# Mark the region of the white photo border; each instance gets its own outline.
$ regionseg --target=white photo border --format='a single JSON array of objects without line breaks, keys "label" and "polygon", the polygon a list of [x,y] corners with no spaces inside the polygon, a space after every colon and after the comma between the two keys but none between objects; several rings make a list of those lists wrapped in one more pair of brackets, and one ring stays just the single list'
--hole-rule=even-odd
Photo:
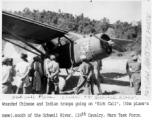
[{"label": "white photo border", "polygon": [[[12,94],[6,95],[2,94],[2,86],[0,83],[0,100],[39,100],[78,100],[151,100],[151,0],[127,0],[130,1],[141,1],[142,5],[142,49],[141,57],[142,55],[142,70],[141,74],[142,74],[141,78],[142,82],[141,89],[141,95],[104,95],[100,96],[96,95],[44,95],[46,94],[38,95],[33,95],[29,94],[25,95],[20,95]],[[2,42],[1,40],[0,48],[2,49]],[[98,0],[92,0],[92,3],[93,2]],[[91,0],[84,0],[90,2]],[[2,73],[1,69],[2,67],[0,69],[0,73]],[[108,1],[110,0],[105,0]],[[115,1],[117,0],[112,0]],[[124,0],[120,0],[122,1]],[[2,15],[1,16],[2,18]],[[1,32],[2,34],[2,31]]]}]

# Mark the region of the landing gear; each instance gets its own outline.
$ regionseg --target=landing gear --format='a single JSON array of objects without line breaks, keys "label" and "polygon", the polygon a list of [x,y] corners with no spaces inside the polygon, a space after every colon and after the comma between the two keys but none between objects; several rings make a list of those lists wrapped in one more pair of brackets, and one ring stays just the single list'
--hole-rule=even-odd
[{"label": "landing gear", "polygon": [[71,71],[66,78],[66,81],[70,79],[73,75],[74,73],[78,71],[79,67],[78,67],[74,69],[71,69]]}]

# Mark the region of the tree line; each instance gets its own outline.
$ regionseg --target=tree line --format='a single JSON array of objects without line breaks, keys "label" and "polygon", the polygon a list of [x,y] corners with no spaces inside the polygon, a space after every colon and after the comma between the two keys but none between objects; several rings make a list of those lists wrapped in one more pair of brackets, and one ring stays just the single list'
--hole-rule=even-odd
[{"label": "tree line", "polygon": [[137,50],[141,49],[141,21],[138,21],[134,23],[132,22],[130,23],[126,22],[122,22],[119,20],[112,24],[110,24],[110,20],[109,19],[105,17],[100,20],[91,20],[90,18],[86,17],[85,17],[83,13],[79,15],[75,15],[68,13],[63,13],[59,8],[59,11],[57,12],[48,11],[44,10],[43,11],[35,10],[31,10],[27,7],[28,8],[23,9],[23,11],[6,11],[15,14],[32,19],[33,20],[48,24],[52,26],[58,27],[65,30],[71,31],[85,35],[86,34],[97,34],[103,32],[101,33],[106,33],[110,36],[112,37],[126,39],[133,40],[134,42],[130,44],[129,43],[126,47],[127,50],[133,50],[137,49]]}]

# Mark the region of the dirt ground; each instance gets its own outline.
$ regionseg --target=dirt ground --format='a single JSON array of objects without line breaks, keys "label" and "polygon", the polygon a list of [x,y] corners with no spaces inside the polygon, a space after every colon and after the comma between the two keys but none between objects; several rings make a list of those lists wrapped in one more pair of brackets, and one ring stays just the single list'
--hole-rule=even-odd
[{"label": "dirt ground", "polygon": [[[121,57],[116,59],[107,58],[102,60],[103,66],[101,71],[100,72],[104,79],[105,80],[101,83],[100,83],[102,90],[103,95],[134,95],[134,89],[129,87],[129,77],[126,73],[126,72],[125,68],[127,59],[122,59]],[[64,94],[75,94],[72,91],[75,86],[76,88],[79,79],[79,75],[80,75],[79,71],[75,73],[70,79],[66,81],[66,84],[63,95]],[[65,69],[61,69],[60,77],[66,78],[67,76],[66,70]],[[94,89],[95,94],[98,94],[98,90],[95,84]],[[29,92],[30,93],[32,87],[30,85],[27,89]],[[16,86],[17,82],[18,81],[14,81],[13,83],[14,87]],[[40,92],[42,93],[46,93],[44,92],[46,88],[42,88],[44,89]],[[82,92],[79,94],[83,94],[83,90]],[[15,89],[16,89],[15,87],[14,91],[15,93]]]},{"label": "dirt ground", "polygon": [[[103,66],[101,72],[102,77],[103,75],[104,81],[103,83],[100,83],[102,90],[103,95],[134,95],[134,89],[129,87],[129,77],[126,73],[125,66],[126,68],[126,63],[127,59],[121,59],[121,56],[120,58],[114,59],[109,58],[102,60]],[[67,82],[66,91],[69,91],[77,85],[79,77],[79,72],[76,72],[73,77],[70,78]],[[61,74],[64,78],[65,77],[66,73],[65,69],[61,70]],[[95,84],[94,89],[96,95],[98,92],[98,90]]]},{"label": "dirt ground", "polygon": [[[134,89],[129,87],[129,78],[127,74],[125,72],[126,59],[120,59],[122,58],[116,59],[107,58],[107,59],[102,60],[103,66],[101,72],[102,77],[103,75],[104,81],[101,83],[100,83],[102,90],[103,95],[134,95]],[[75,94],[72,91],[73,88],[76,87],[77,84],[79,79],[79,72],[76,72],[70,79],[66,81],[66,84],[63,95],[64,94]],[[65,69],[61,69],[60,77],[66,78],[67,76],[66,70]],[[98,90],[95,84],[94,88],[95,94],[98,94]],[[30,91],[32,87],[30,85],[27,89],[30,93]],[[14,81],[13,83],[15,87],[17,82],[17,81]],[[41,93],[44,93],[44,89],[45,89],[44,87],[43,90],[42,89]],[[81,91],[80,94],[83,94],[83,91]],[[15,90],[14,91],[15,93]]]}]

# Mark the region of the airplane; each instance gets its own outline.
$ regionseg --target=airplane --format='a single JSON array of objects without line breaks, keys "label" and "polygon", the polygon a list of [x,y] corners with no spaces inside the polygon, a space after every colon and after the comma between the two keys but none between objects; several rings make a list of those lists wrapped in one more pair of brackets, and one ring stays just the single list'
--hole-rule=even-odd
[{"label": "airplane", "polygon": [[[60,29],[56,27],[46,24],[24,17],[3,11],[2,12],[2,39],[15,45],[32,53],[36,55],[38,55],[44,58],[49,58],[49,54],[58,54],[57,60],[60,66],[60,68],[66,68],[67,71],[70,67],[73,72],[70,73],[68,78],[68,80],[70,76],[74,74],[74,72],[78,69],[74,69],[72,68],[78,67],[81,63],[80,57],[82,54],[86,56],[89,61],[93,61],[103,59],[111,55],[113,49],[120,51],[124,51],[123,45],[127,44],[133,41],[129,40],[115,38],[111,38],[106,34],[103,33],[99,35],[91,35],[87,37],[75,39],[72,39],[70,32],[66,30]],[[43,52],[35,47],[32,43],[42,45],[46,53]],[[31,48],[32,49],[28,49],[16,43],[16,41],[20,41],[27,45],[27,46]],[[108,42],[110,40],[114,42],[113,46],[109,45]],[[30,50],[33,49],[34,51]]]}]

